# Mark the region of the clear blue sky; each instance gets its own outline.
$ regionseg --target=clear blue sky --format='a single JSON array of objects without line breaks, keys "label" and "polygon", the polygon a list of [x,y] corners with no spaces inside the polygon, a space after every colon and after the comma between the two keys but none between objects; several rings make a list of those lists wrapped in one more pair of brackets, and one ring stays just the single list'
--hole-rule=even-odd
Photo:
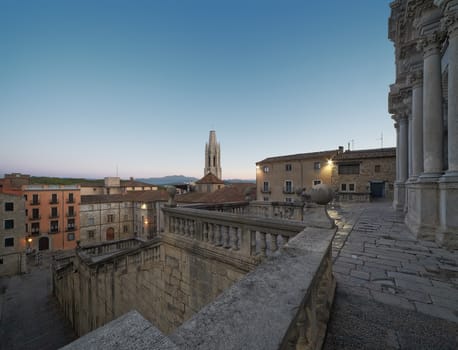
[{"label": "clear blue sky", "polygon": [[267,157],[332,149],[352,142],[355,149],[381,147],[380,136],[383,132],[384,146],[395,146],[395,131],[387,110],[388,87],[394,80],[394,50],[386,35],[390,0],[333,0],[323,1],[301,0],[88,0],[0,0],[0,173],[21,172],[34,175],[99,177],[119,175],[123,178],[180,174],[203,177],[205,143],[212,128],[221,144],[223,178],[255,178],[255,163]]}]

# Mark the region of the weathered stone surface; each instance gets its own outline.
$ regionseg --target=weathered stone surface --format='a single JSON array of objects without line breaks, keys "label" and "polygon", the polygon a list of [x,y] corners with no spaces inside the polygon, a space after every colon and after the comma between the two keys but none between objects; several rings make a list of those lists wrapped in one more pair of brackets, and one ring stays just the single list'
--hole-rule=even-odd
[{"label": "weathered stone surface", "polygon": [[140,315],[137,311],[133,310],[90,333],[82,337],[62,348],[62,350],[85,349],[85,350],[122,349],[128,350],[149,349],[178,350],[174,343],[148,321]]}]

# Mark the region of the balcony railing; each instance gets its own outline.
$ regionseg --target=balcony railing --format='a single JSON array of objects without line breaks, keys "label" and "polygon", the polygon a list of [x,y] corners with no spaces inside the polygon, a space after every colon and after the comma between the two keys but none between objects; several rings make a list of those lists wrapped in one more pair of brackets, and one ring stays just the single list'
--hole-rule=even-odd
[{"label": "balcony railing", "polygon": [[261,193],[271,193],[271,192],[270,188],[261,188]]},{"label": "balcony railing", "polygon": [[31,231],[31,235],[33,236],[37,236],[40,235],[40,230],[38,229],[32,229]]},{"label": "balcony railing", "polygon": [[30,200],[30,205],[40,205],[40,201],[38,200],[32,200],[31,202]]},{"label": "balcony railing", "polygon": [[67,204],[74,203],[75,202],[73,198],[68,198],[66,201]]},{"label": "balcony railing", "polygon": [[49,232],[50,234],[54,234],[59,233],[59,228],[57,227],[51,227],[50,231]]},{"label": "balcony railing", "polygon": [[285,188],[283,190],[284,195],[285,194],[295,194],[295,191],[291,189]]},{"label": "balcony railing", "polygon": [[56,214],[52,214],[48,217],[51,219],[59,218],[59,216],[56,212]]},{"label": "balcony railing", "polygon": [[51,199],[49,202],[49,204],[58,204],[59,202],[57,199],[53,200],[55,199]]},{"label": "balcony railing", "polygon": [[29,217],[29,220],[34,221],[40,220],[41,219],[41,215],[33,215]]},{"label": "balcony railing", "polygon": [[66,229],[67,232],[71,232],[76,230],[77,229],[76,225],[68,225]]},{"label": "balcony railing", "polygon": [[76,215],[76,213],[74,212],[67,212],[66,216],[69,217],[75,217]]}]

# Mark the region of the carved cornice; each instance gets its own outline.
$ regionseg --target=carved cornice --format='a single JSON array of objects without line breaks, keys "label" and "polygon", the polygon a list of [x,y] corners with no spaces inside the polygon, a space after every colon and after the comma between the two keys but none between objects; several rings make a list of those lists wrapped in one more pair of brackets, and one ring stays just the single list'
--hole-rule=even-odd
[{"label": "carved cornice", "polygon": [[443,41],[445,37],[445,33],[442,31],[437,30],[435,31],[422,37],[418,42],[418,49],[423,50],[423,54],[425,58],[426,57],[433,54],[438,54],[441,47]]},{"label": "carved cornice", "polygon": [[458,36],[458,11],[450,13],[449,13],[443,18],[441,22],[442,26],[442,29],[447,32],[450,37],[453,37]]},{"label": "carved cornice", "polygon": [[419,70],[418,71],[414,71],[409,74],[408,79],[409,84],[413,87],[417,87],[422,85],[423,83],[423,71]]}]

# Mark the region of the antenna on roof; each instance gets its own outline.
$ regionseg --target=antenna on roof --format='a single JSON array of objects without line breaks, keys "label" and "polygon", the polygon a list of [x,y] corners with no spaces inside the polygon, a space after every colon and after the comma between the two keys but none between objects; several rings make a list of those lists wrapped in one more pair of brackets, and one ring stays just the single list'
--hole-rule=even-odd
[{"label": "antenna on roof", "polygon": [[376,139],[379,140],[381,141],[381,148],[383,148],[383,132],[381,132],[381,137]]}]

